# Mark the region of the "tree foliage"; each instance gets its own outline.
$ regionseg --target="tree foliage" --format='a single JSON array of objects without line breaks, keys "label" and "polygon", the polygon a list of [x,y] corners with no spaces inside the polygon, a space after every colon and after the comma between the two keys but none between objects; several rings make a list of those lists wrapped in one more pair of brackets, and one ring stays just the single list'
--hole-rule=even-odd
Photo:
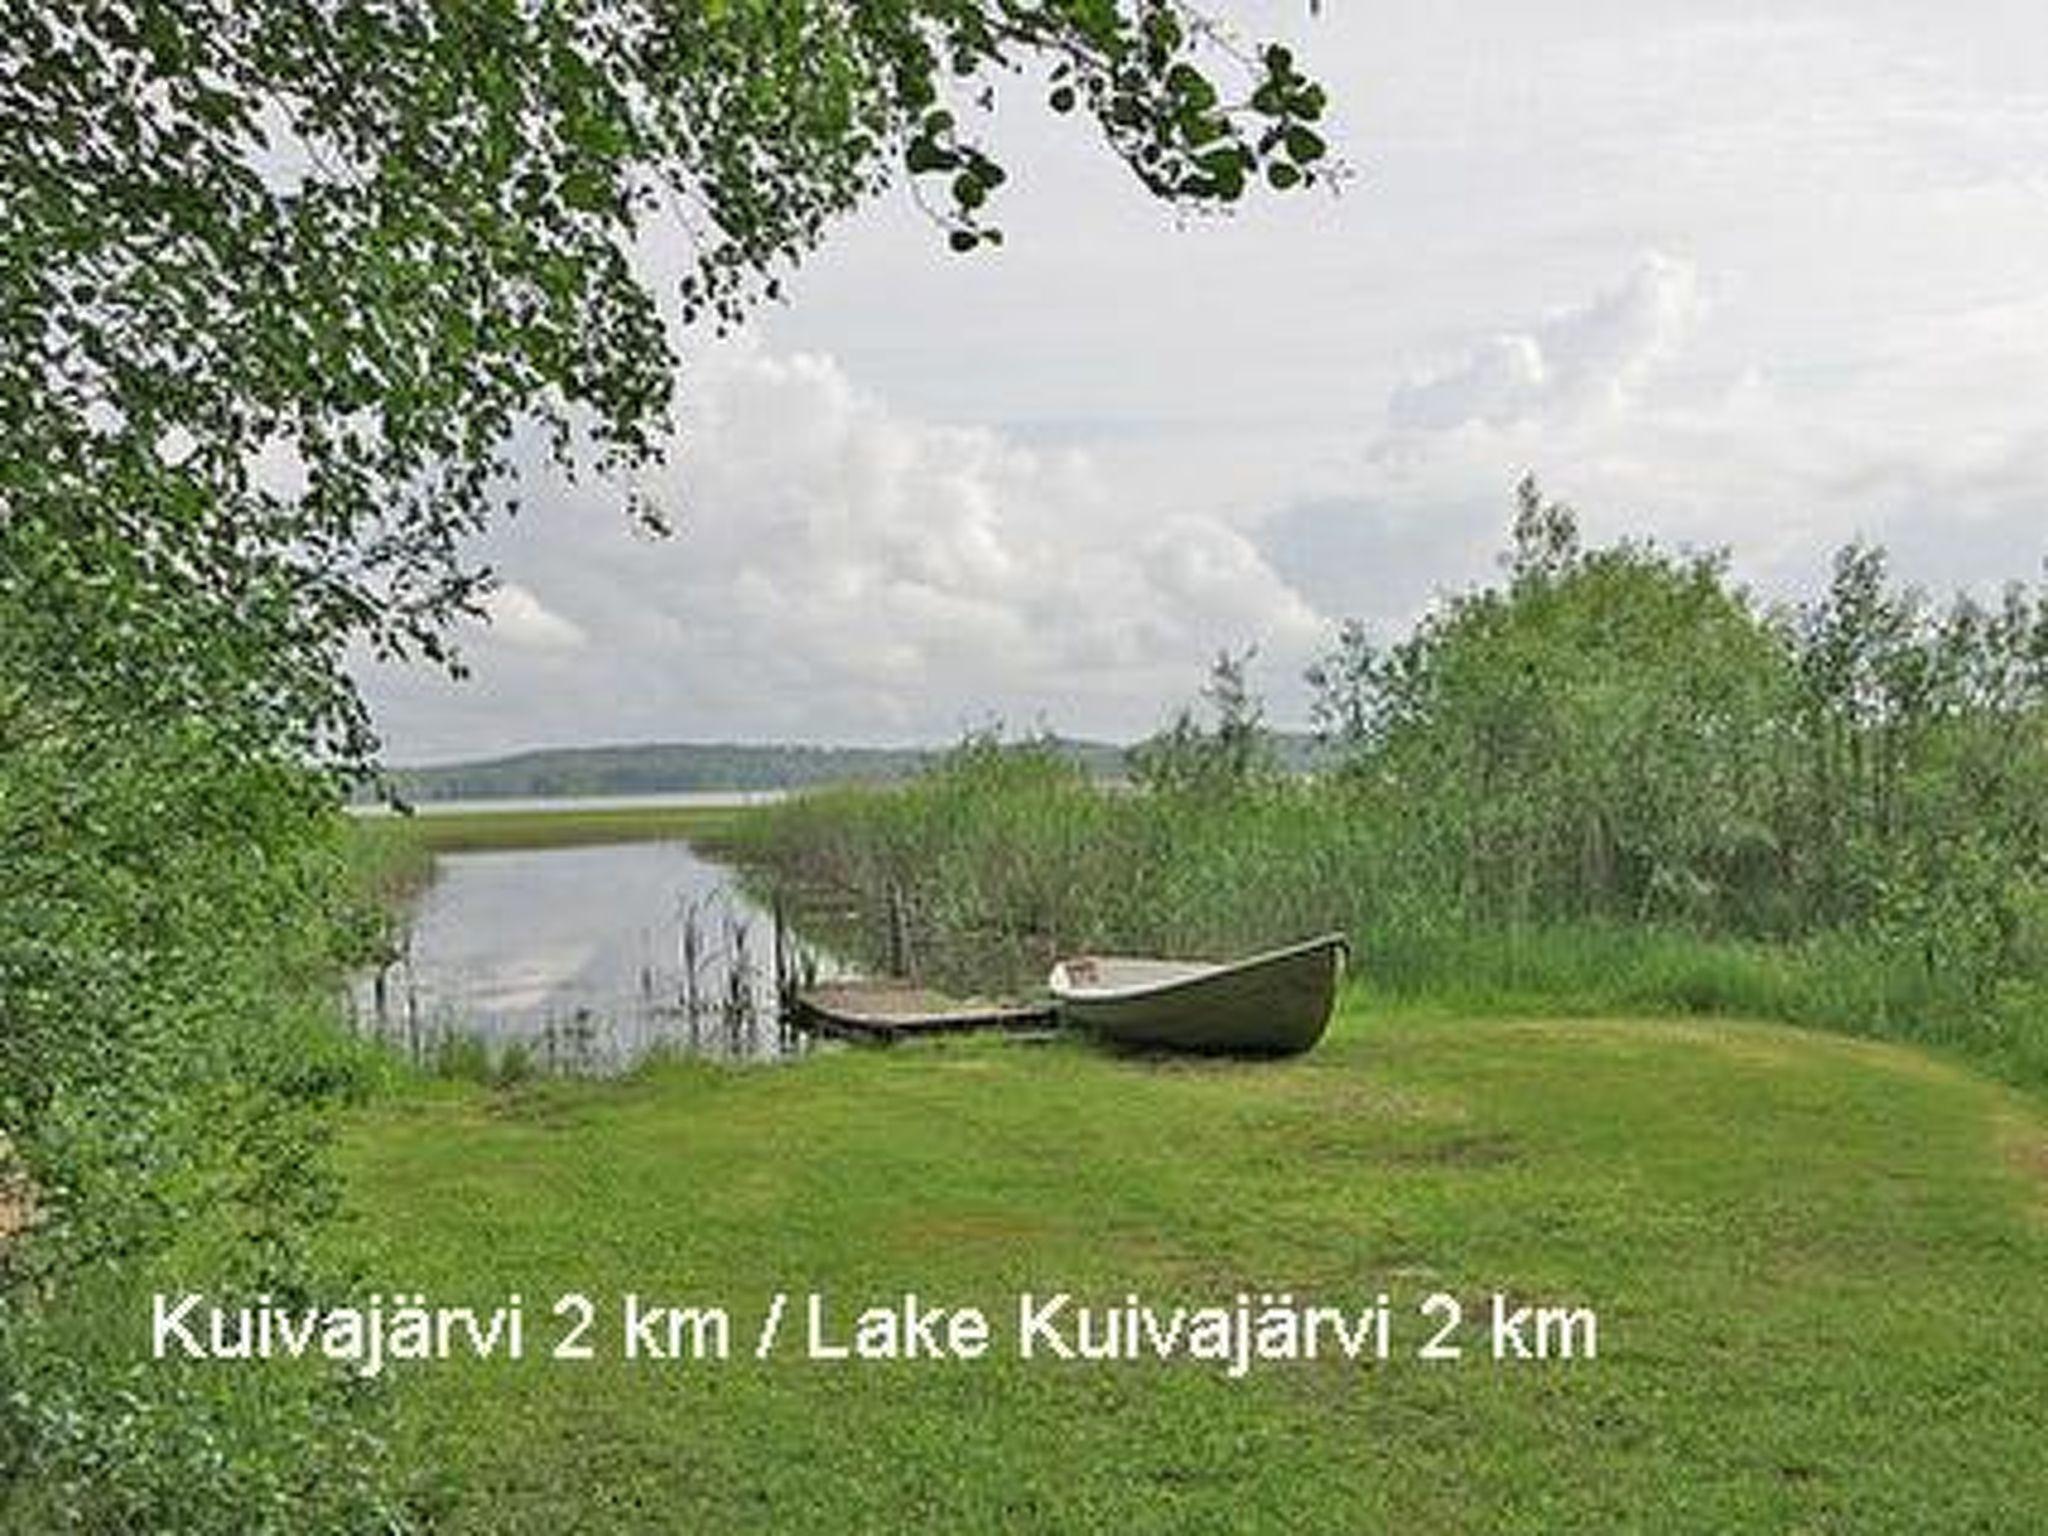
[{"label": "tree foliage", "polygon": [[1584,550],[1572,511],[1521,484],[1504,584],[1459,595],[1428,614],[1409,638],[1382,652],[1355,623],[1311,674],[1320,729],[1346,748],[1354,780],[1405,807],[1420,853],[1464,911],[1488,921],[1539,922],[1578,918],[1676,921],[1708,931],[1783,938],[1875,924],[1930,945],[1928,962],[1991,976],[2011,970],[2036,927],[2048,875],[2048,594],[2012,585],[1992,608],[1960,596],[1944,610],[1888,581],[1882,551],[1854,545],[1839,553],[1827,591],[1796,608],[1766,609],[1729,581],[1725,554],[1673,555],[1641,542]]},{"label": "tree foliage", "polygon": [[1133,781],[1142,788],[1167,794],[1226,795],[1268,784],[1278,772],[1271,734],[1265,725],[1264,704],[1250,684],[1247,671],[1257,649],[1251,646],[1240,652],[1221,650],[1212,663],[1202,695],[1214,723],[1204,728],[1193,709],[1184,706],[1165,729],[1128,750],[1125,758]]},{"label": "tree foliage", "polygon": [[330,1102],[367,1081],[368,1061],[334,1026],[331,991],[377,922],[347,891],[333,787],[301,766],[308,756],[365,768],[375,740],[343,664],[352,651],[456,665],[448,629],[487,589],[467,542],[517,503],[517,455],[534,435],[567,472],[611,476],[630,515],[658,530],[670,515],[634,489],[667,444],[681,337],[737,325],[853,207],[903,175],[955,250],[992,246],[1003,171],[982,140],[998,87],[1043,93],[1052,111],[1086,111],[1149,192],[1185,208],[1227,207],[1256,185],[1287,191],[1325,176],[1321,91],[1279,46],[1243,51],[1179,3],[1093,0],[335,0],[243,7],[220,0],[23,0],[0,16],[0,1195],[0,1520],[7,1530],[397,1531],[412,1521],[357,1398],[317,1372],[212,1373],[135,1359],[130,1325],[151,1282],[302,1301],[341,1286],[308,1241],[333,1192],[320,1156]]},{"label": "tree foliage", "polygon": [[[97,720],[87,736],[74,715],[14,692],[0,703],[0,1206],[0,1474],[0,1529],[14,1532],[393,1532],[414,1528],[393,1503],[398,1484],[361,1392],[323,1371],[223,1372],[148,1359],[133,1330],[153,1288],[172,1282],[230,1296],[335,1297],[349,1284],[311,1240],[338,1191],[324,1160],[328,1106],[372,1080],[368,1044],[344,1038],[331,1013],[339,969],[364,960],[374,914],[343,897],[341,832],[328,787],[301,769],[245,760],[222,726],[194,720]],[[0,662],[17,634],[0,608]]]},{"label": "tree foliage", "polygon": [[1771,836],[1754,815],[1792,680],[1788,658],[1742,594],[1728,588],[1720,555],[1671,556],[1643,543],[1583,551],[1573,513],[1522,482],[1504,584],[1460,595],[1426,616],[1412,635],[1382,656],[1353,625],[1310,678],[1319,692],[1318,719],[1348,736],[1353,772],[1405,793],[1416,817],[1435,824],[1448,884],[1480,910],[1522,917],[1651,916],[1686,912],[1734,883],[1750,893]]},{"label": "tree foliage", "polygon": [[[732,0],[439,4],[410,0],[330,0],[311,6],[234,6],[218,0],[46,0],[18,8],[0,34],[0,555],[0,584],[40,597],[20,616],[55,687],[135,708],[234,715],[251,738],[365,758],[372,737],[340,664],[347,647],[449,662],[447,624],[475,606],[487,577],[462,554],[466,539],[515,502],[514,433],[537,427],[560,463],[615,476],[634,516],[657,527],[670,515],[631,487],[667,441],[678,322],[725,329],[778,287],[839,216],[906,174],[956,250],[992,243],[1003,170],[981,138],[999,89],[1042,91],[1052,110],[1086,112],[1149,192],[1187,208],[1227,207],[1257,184],[1285,191],[1324,176],[1323,92],[1278,44],[1250,50],[1171,0]],[[685,269],[672,318],[632,251],[658,238]]]}]

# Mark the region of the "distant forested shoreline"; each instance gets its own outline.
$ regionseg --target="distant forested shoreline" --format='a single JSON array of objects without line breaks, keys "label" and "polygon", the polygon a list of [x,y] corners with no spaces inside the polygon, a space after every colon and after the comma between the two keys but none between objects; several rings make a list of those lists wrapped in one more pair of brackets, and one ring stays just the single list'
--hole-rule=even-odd
[{"label": "distant forested shoreline", "polygon": [[[796,744],[667,743],[538,749],[473,761],[393,769],[388,777],[392,790],[407,801],[613,796],[672,793],[788,789],[851,783],[892,783],[914,778],[936,766],[946,755],[943,749],[912,747],[860,747]],[[1108,742],[1052,736],[1033,742],[1093,779],[1119,779],[1127,773],[1126,747]],[[1317,744],[1310,735],[1276,732],[1274,749],[1285,766],[1305,770],[1316,761]]]}]

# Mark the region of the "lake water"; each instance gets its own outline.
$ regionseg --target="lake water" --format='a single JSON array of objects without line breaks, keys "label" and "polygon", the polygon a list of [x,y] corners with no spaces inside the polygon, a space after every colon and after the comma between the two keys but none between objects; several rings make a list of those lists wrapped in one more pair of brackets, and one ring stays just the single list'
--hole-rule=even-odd
[{"label": "lake water", "polygon": [[[542,1070],[603,1072],[623,1069],[656,1047],[733,1059],[768,1060],[802,1052],[810,1043],[781,1024],[777,1000],[774,917],[740,894],[732,872],[677,840],[560,848],[449,853],[436,858],[435,879],[415,900],[401,957],[382,971],[358,977],[351,994],[359,1026],[380,1033],[418,1056],[430,1056],[448,1038],[472,1037],[497,1055],[516,1045]],[[789,936],[783,958],[788,973],[843,974],[844,967]]]}]

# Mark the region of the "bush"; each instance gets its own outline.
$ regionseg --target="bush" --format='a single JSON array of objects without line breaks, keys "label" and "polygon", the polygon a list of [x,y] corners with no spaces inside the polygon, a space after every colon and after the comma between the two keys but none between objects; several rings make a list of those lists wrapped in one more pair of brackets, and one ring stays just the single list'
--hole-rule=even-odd
[{"label": "bush", "polygon": [[0,836],[10,877],[0,889],[0,1121],[34,1195],[36,1223],[0,1251],[0,1528],[43,1531],[389,1531],[406,1527],[361,1394],[320,1371],[209,1372],[136,1359],[152,1286],[310,1297],[339,1290],[345,1280],[314,1261],[314,1235],[337,1195],[323,1155],[331,1107],[367,1090],[376,1066],[337,1023],[338,975],[371,926],[350,890],[339,815],[330,786],[293,766],[256,759],[193,722],[77,719],[15,688],[0,719]]}]

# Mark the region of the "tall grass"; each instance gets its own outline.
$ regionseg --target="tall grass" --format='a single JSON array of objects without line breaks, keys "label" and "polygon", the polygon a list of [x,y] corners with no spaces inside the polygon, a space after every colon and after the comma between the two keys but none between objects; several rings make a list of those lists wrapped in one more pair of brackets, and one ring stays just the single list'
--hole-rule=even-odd
[{"label": "tall grass", "polygon": [[1957,1049],[2014,1079],[2048,1084],[2048,977],[2002,976],[1987,993],[1974,974],[1929,962],[1920,947],[1881,929],[1837,929],[1792,939],[1768,940],[1595,918],[1505,923],[1462,908],[1437,887],[1399,814],[1340,783],[1282,784],[1204,800],[1105,790],[1028,752],[1002,760],[975,747],[976,761],[899,789],[834,790],[804,796],[766,812],[737,836],[744,853],[801,896],[813,922],[875,967],[892,963],[887,911],[905,914],[909,967],[939,983],[969,990],[1036,987],[1055,956],[1088,948],[1221,956],[1337,928],[1352,935],[1355,970],[1369,990],[1391,1001],[1466,1011],[1714,1013],[1764,1017]]},{"label": "tall grass", "polygon": [[1629,544],[1581,552],[1572,515],[1525,488],[1504,584],[1451,599],[1386,652],[1353,625],[1311,679],[1342,767],[1314,782],[1281,779],[1243,739],[1256,711],[1228,654],[1209,694],[1220,720],[1206,733],[1185,715],[1134,757],[1136,789],[1100,790],[1046,751],[975,739],[904,789],[817,793],[765,811],[738,839],[874,962],[893,958],[882,915],[896,913],[913,965],[954,984],[1030,986],[1058,952],[1109,947],[1184,954],[1231,953],[1338,927],[1350,931],[1365,980],[1386,996],[1479,1009],[1634,1009],[1747,1013],[1952,1047],[2026,1082],[2048,1082],[2048,596],[2013,587],[1995,609],[1960,600],[1943,610],[1888,584],[1878,551],[1844,550],[1826,593],[1800,608],[1764,610],[1728,581],[1725,560]]}]

